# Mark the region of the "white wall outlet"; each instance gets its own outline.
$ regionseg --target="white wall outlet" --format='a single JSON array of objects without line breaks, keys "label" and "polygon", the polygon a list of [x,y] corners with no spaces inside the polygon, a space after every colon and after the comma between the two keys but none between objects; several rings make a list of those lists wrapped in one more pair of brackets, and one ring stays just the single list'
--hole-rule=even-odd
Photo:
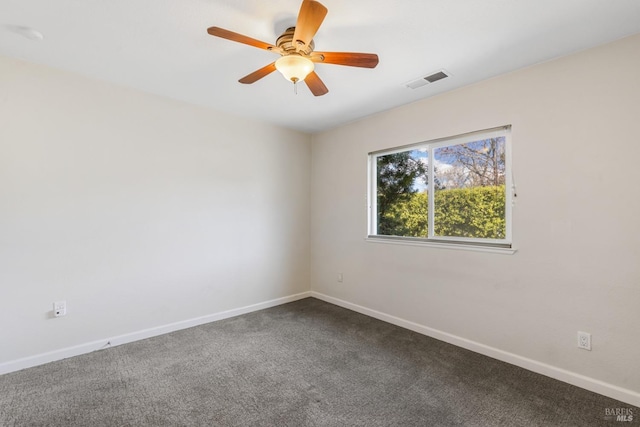
[{"label": "white wall outlet", "polygon": [[54,316],[57,317],[65,316],[66,314],[66,301],[56,301],[58,302],[54,302],[53,307],[54,305]]},{"label": "white wall outlet", "polygon": [[343,275],[342,273],[338,273],[337,276],[337,281],[341,283],[343,282]]},{"label": "white wall outlet", "polygon": [[578,347],[582,349],[589,350],[590,352],[591,348],[591,334],[586,332],[578,331]]}]

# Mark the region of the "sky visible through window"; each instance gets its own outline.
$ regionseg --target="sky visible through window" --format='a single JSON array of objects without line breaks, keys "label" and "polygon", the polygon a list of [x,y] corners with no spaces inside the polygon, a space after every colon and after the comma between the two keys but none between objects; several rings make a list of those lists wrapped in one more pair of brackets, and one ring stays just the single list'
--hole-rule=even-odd
[{"label": "sky visible through window", "polygon": [[[499,185],[504,183],[505,167],[505,137],[481,140],[458,145],[435,148],[433,152],[433,158],[435,181],[435,186],[440,189],[451,188],[464,188],[482,185]],[[424,148],[409,151],[411,158],[424,164],[428,171],[429,165],[428,150]],[[419,192],[426,192],[428,188],[426,177],[415,177],[413,184],[413,189]]]}]

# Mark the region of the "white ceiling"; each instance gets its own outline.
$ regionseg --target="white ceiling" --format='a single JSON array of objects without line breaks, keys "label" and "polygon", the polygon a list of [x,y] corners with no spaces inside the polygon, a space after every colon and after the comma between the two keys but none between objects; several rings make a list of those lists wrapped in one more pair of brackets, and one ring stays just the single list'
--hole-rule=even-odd
[{"label": "white ceiling", "polygon": [[[218,26],[270,43],[288,26],[293,26],[302,0],[0,0],[0,54],[50,66],[168,97],[308,132],[321,131],[378,112],[527,66],[640,32],[640,0],[320,0],[330,10],[314,40],[318,51],[345,51],[378,53],[380,60],[378,68],[369,69],[320,64],[315,69],[330,90],[326,96],[314,97],[302,83],[296,96],[291,85],[277,71],[252,85],[242,85],[236,80],[278,58],[273,53],[208,35],[206,29],[211,26]],[[441,69],[451,72],[451,78],[413,90],[405,87],[405,83]],[[44,41],[34,41],[11,30],[11,26],[25,26],[43,33]]]}]

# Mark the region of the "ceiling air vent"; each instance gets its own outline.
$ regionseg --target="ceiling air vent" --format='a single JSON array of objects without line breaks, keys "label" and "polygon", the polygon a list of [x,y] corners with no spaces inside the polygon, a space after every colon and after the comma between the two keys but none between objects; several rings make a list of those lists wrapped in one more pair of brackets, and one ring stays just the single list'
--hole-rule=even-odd
[{"label": "ceiling air vent", "polygon": [[427,76],[411,81],[405,85],[409,88],[416,89],[426,85],[449,77],[451,74],[444,70],[440,70]]},{"label": "ceiling air vent", "polygon": [[444,71],[440,71],[425,77],[423,78],[426,80],[430,83],[433,83],[437,81],[448,77],[448,76]]}]

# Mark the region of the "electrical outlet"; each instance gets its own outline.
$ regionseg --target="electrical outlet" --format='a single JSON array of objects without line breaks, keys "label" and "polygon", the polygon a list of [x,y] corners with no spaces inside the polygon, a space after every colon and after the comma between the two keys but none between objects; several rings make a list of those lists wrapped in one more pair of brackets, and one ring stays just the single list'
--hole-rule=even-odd
[{"label": "electrical outlet", "polygon": [[586,332],[578,331],[578,347],[589,351],[591,350],[591,334]]},{"label": "electrical outlet", "polygon": [[54,316],[57,317],[65,316],[66,314],[66,301],[56,301],[58,302],[54,302],[53,307],[54,305]]}]

